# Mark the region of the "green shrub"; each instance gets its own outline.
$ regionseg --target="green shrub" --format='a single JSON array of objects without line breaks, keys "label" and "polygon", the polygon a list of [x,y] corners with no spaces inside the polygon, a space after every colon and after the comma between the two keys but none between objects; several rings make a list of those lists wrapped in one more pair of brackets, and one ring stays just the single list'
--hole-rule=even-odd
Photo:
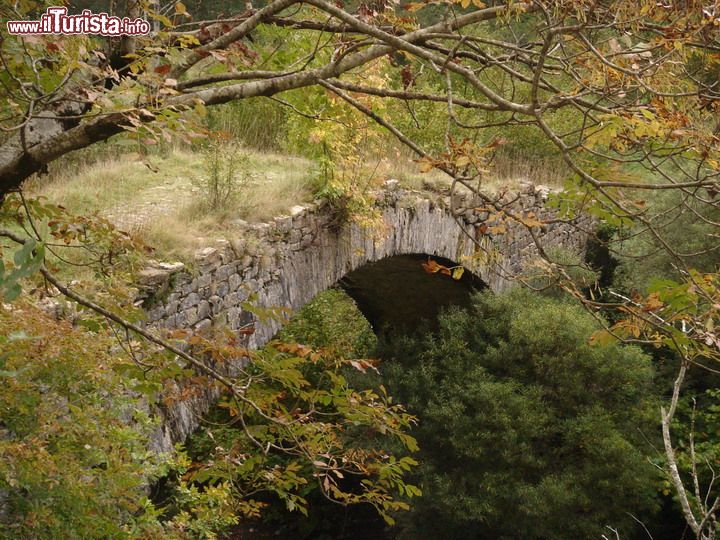
[{"label": "green shrub", "polygon": [[649,284],[655,279],[682,279],[683,267],[694,268],[701,272],[712,272],[718,267],[717,242],[714,223],[720,221],[720,210],[716,206],[701,204],[691,198],[679,205],[677,194],[666,190],[662,192],[648,194],[643,203],[648,213],[659,216],[655,225],[658,230],[662,230],[663,242],[672,247],[673,254],[664,248],[662,243],[642,224],[618,230],[613,240],[614,256],[620,261],[612,285],[628,293],[633,290],[645,292]]},{"label": "green shrub", "polygon": [[29,306],[19,306],[22,316],[0,307],[0,421],[0,538],[83,539],[129,538],[147,526],[158,538],[162,537],[159,525],[148,518],[147,483],[161,473],[166,457],[151,453],[146,442],[155,425],[142,410],[141,402],[113,369],[120,360],[107,352],[112,346],[111,338],[82,331],[65,322],[58,322]]},{"label": "green shrub", "polygon": [[137,539],[178,540],[216,538],[215,532],[237,522],[237,506],[230,496],[230,488],[224,482],[204,491],[182,479],[172,486],[169,499],[162,504],[150,500],[152,483],[166,476],[181,477],[191,465],[182,452],[173,456],[153,450],[151,442],[159,427],[157,419],[149,415],[147,403],[140,393],[154,388],[137,365],[129,362],[111,331],[101,327],[92,332],[65,321],[58,321],[29,304],[19,300],[9,309],[0,304],[0,472],[0,539],[76,540]]},{"label": "green shrub", "polygon": [[330,289],[321,293],[304,307],[300,311],[280,332],[279,339],[286,341],[293,341],[316,347],[331,348],[347,356],[364,357],[368,356],[375,346],[376,338],[369,323],[362,315],[352,299],[340,289]]},{"label": "green shrub", "polygon": [[425,496],[418,500],[408,526],[410,538],[452,538],[457,540],[486,538],[561,539],[599,538],[607,526],[618,527],[625,539],[634,522],[627,512],[640,515],[654,506],[653,471],[642,452],[642,431],[653,425],[652,371],[649,357],[636,348],[615,345],[591,347],[587,340],[596,327],[594,320],[579,307],[519,290],[504,295],[480,294],[469,312],[455,311],[442,316],[440,333],[419,339],[397,340],[386,348],[384,371],[389,391],[421,419],[416,434],[421,449],[419,483]]},{"label": "green shrub", "polygon": [[203,152],[204,175],[193,180],[194,185],[199,188],[202,199],[202,204],[207,208],[213,211],[227,210],[231,204],[236,203],[242,191],[248,187],[252,179],[249,167],[250,163],[249,157],[234,143],[216,143],[206,147]]}]

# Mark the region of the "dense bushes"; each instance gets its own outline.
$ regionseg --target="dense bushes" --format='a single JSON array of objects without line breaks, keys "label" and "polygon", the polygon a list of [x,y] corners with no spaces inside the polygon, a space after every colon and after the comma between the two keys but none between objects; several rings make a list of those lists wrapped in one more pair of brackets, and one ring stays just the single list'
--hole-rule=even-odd
[{"label": "dense bushes", "polygon": [[10,311],[0,306],[0,429],[0,538],[68,538],[96,539],[133,537],[132,531],[158,535],[160,528],[154,521],[151,506],[147,500],[146,482],[163,471],[168,457],[152,453],[147,447],[147,438],[155,426],[142,410],[141,399],[132,397],[128,386],[113,369],[121,360],[109,353],[110,337],[90,334],[65,322],[57,322],[33,307],[18,305]]},{"label": "dense bushes", "polygon": [[363,357],[370,354],[376,343],[376,339],[368,322],[359,311],[352,299],[340,289],[330,289],[321,293],[301,310],[282,330],[279,337],[286,341],[293,341],[317,347],[331,348],[347,356]]},{"label": "dense bushes", "polygon": [[384,376],[390,391],[422,419],[416,433],[421,449],[420,483],[425,495],[416,504],[406,537],[444,538],[465,539],[494,538],[599,538],[606,526],[619,527],[625,539],[634,521],[627,512],[641,514],[653,506],[653,472],[641,450],[646,450],[648,432],[656,422],[651,416],[652,370],[649,357],[636,348],[616,346],[590,347],[587,340],[596,327],[593,318],[576,306],[518,291],[505,295],[480,294],[470,312],[455,311],[442,317],[440,333],[417,339],[401,339],[387,346]]}]

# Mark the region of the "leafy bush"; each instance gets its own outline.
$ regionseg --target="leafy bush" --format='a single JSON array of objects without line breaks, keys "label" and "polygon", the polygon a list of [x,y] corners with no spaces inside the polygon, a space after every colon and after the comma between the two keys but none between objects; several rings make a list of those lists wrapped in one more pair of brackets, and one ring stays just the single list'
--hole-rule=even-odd
[{"label": "leafy bush", "polygon": [[213,211],[227,210],[231,204],[236,203],[243,190],[247,188],[252,179],[249,167],[250,161],[248,155],[243,153],[235,143],[217,143],[207,146],[204,150],[204,175],[195,179],[194,184],[200,188],[204,206]]},{"label": "leafy bush", "polygon": [[[392,512],[408,509],[408,504],[398,497],[420,495],[416,487],[405,483],[403,478],[416,462],[406,454],[417,450],[415,440],[406,433],[415,420],[382,389],[377,391],[353,384],[342,374],[350,369],[364,373],[374,365],[369,360],[348,360],[323,349],[312,349],[303,345],[272,342],[253,354],[251,360],[243,370],[246,378],[238,383],[246,388],[241,399],[222,397],[217,406],[226,411],[224,421],[213,421],[206,434],[192,439],[189,444],[191,455],[199,462],[185,478],[201,485],[215,485],[227,481],[232,486],[234,498],[246,506],[241,511],[249,517],[259,517],[269,500],[282,501],[288,511],[298,511],[307,516],[310,493],[320,493],[324,498],[345,506],[370,504],[389,523],[393,523]],[[386,452],[388,447],[402,448],[398,453]]]},{"label": "leafy bush", "polygon": [[364,318],[351,298],[340,289],[330,289],[321,293],[304,307],[300,311],[280,332],[279,339],[286,341],[293,341],[316,347],[330,348],[347,356],[365,357],[369,355],[376,343],[376,338],[368,321]]},{"label": "leafy bush", "polygon": [[[615,286],[627,292],[634,290],[645,292],[655,278],[677,279],[682,276],[683,265],[704,272],[712,272],[717,266],[716,240],[713,223],[717,223],[720,218],[720,211],[716,206],[704,205],[690,199],[679,205],[676,194],[669,192],[651,193],[636,204],[641,204],[650,212],[658,214],[657,227],[663,231],[663,241],[672,247],[677,257],[667,251],[656,237],[645,227],[641,225],[619,228],[616,234],[614,246],[619,263],[614,282]],[[641,181],[644,177],[642,171],[635,173]]]},{"label": "leafy bush", "polygon": [[0,308],[0,399],[0,538],[69,538],[95,539],[131,537],[130,531],[150,527],[153,520],[145,521],[147,480],[163,472],[166,456],[155,455],[148,449],[147,440],[155,425],[113,368],[116,359],[108,353],[110,339],[73,328],[68,322],[58,323],[31,306],[17,306],[13,311]]},{"label": "leafy bush", "polygon": [[390,391],[421,419],[416,434],[421,448],[419,482],[425,496],[418,501],[409,524],[410,539],[422,532],[424,538],[478,539],[483,538],[598,538],[607,525],[620,528],[624,538],[633,521],[626,512],[641,513],[653,507],[653,471],[640,450],[644,443],[640,433],[653,422],[650,358],[636,348],[615,345],[592,347],[587,342],[596,325],[592,317],[578,307],[518,290],[505,295],[480,294],[470,312],[455,311],[442,316],[440,333],[419,339],[398,340],[387,346],[385,373]]}]

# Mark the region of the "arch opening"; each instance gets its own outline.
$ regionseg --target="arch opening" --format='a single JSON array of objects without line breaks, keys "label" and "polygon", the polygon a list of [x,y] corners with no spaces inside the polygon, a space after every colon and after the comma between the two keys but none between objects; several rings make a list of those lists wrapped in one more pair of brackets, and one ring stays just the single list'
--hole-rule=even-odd
[{"label": "arch opening", "polygon": [[401,332],[408,333],[421,326],[424,322],[432,327],[437,324],[437,318],[441,310],[450,306],[469,307],[472,294],[488,287],[479,277],[466,270],[458,280],[441,273],[429,273],[422,266],[429,258],[441,265],[450,268],[458,265],[446,258],[421,254],[405,254],[387,257],[374,262],[369,262],[349,273],[339,280],[338,284],[355,302],[360,310],[370,323],[376,334]]}]

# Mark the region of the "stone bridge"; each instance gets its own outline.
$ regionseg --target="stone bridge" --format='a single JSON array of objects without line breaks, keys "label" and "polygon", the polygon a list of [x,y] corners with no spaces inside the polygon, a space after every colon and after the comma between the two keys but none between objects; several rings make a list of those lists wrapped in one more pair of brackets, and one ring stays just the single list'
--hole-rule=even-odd
[{"label": "stone bridge", "polygon": [[[144,271],[141,276],[149,324],[161,328],[189,328],[201,330],[222,324],[236,331],[253,326],[254,332],[248,335],[248,348],[259,348],[268,342],[282,326],[281,318],[259,319],[255,314],[260,309],[286,308],[287,312],[296,312],[322,291],[339,284],[352,296],[377,332],[387,327],[415,326],[421,314],[432,319],[443,305],[468,303],[471,290],[486,287],[499,292],[512,284],[510,278],[537,258],[537,249],[526,226],[508,221],[503,229],[494,220],[495,216],[470,194],[453,196],[400,189],[395,181],[390,181],[377,193],[375,206],[383,225],[368,228],[355,223],[338,228],[333,226],[335,215],[329,207],[315,204],[294,207],[290,215],[277,217],[270,224],[241,224],[235,238],[198,251],[194,268],[189,272],[180,264],[160,264]],[[205,396],[177,404],[167,412],[159,447],[168,450],[174,442],[182,440],[198,425],[197,417],[208,409],[213,396]],[[536,227],[544,247],[557,246],[576,251],[583,251],[591,219],[584,216],[572,223],[555,223]],[[509,212],[542,221],[554,215],[543,206],[547,191],[527,184],[519,193],[503,198]],[[430,258],[446,266],[462,265],[466,270],[460,280],[426,272],[420,264]]]}]

